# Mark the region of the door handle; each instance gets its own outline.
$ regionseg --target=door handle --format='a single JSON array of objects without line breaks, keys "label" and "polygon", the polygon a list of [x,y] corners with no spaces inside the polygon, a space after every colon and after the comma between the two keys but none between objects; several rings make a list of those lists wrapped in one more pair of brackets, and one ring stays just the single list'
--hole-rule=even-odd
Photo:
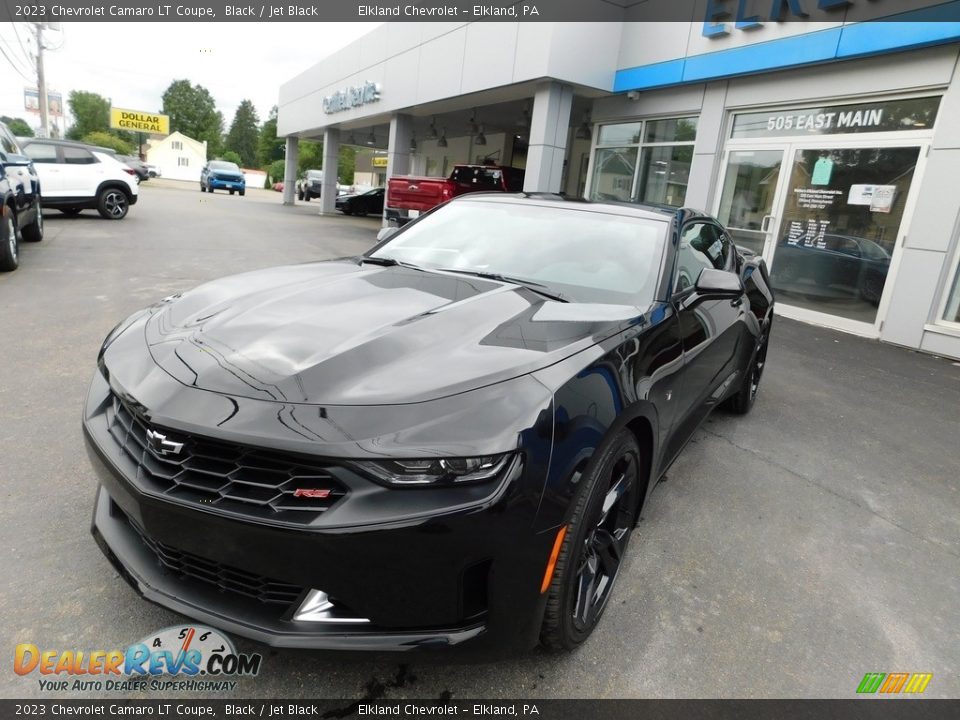
[{"label": "door handle", "polygon": [[742,306],[743,302],[743,297],[741,296],[731,300],[730,303],[731,307],[737,308]]},{"label": "door handle", "polygon": [[761,232],[766,233],[770,231],[770,227],[775,217],[768,214],[763,217],[761,223]]}]

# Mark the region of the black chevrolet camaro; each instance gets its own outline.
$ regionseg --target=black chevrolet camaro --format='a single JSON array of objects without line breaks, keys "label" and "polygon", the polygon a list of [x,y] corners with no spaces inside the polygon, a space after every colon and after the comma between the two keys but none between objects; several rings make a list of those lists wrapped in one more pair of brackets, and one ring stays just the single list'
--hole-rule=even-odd
[{"label": "black chevrolet camaro", "polygon": [[82,419],[90,455],[100,479],[92,530],[97,542],[122,575],[149,600],[221,629],[277,646],[337,649],[405,649],[444,646],[573,648],[589,636],[607,605],[635,524],[651,490],[710,411],[721,403],[741,414],[751,409],[764,366],[774,306],[763,261],[737,250],[717,221],[693,210],[564,200],[554,195],[474,195],[454,200],[419,218],[359,257],[270,269],[221,279],[161,301],[118,324],[103,344]]}]

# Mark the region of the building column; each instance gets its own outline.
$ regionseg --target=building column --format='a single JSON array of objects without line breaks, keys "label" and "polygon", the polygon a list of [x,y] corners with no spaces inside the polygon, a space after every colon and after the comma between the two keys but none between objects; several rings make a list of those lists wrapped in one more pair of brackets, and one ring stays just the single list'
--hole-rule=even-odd
[{"label": "building column", "polygon": [[[391,117],[388,140],[387,157],[388,161],[386,177],[388,182],[391,177],[410,174],[410,165],[411,159],[410,146],[413,130],[413,122],[410,115],[396,114]],[[384,213],[389,203],[389,198],[385,196]]]},{"label": "building column", "polygon": [[285,155],[283,200],[283,205],[293,205],[295,196],[296,189],[298,158],[298,138],[294,136],[286,136]]},{"label": "building column", "polygon": [[560,192],[569,127],[573,96],[573,88],[553,81],[538,86],[534,98],[523,190],[527,192]]},{"label": "building column", "polygon": [[339,150],[340,144],[340,129],[332,127],[325,129],[323,143],[323,176],[321,194],[321,215],[334,215],[336,211],[335,203],[337,195]]}]

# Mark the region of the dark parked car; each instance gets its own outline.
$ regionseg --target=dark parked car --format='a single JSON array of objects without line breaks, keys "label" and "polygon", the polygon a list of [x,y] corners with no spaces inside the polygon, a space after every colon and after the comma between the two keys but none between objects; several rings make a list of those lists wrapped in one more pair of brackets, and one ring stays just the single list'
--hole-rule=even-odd
[{"label": "dark parked car", "polygon": [[140,182],[145,181],[152,177],[149,166],[139,158],[131,156],[117,155],[117,159],[132,169],[133,169]]},{"label": "dark parked car", "polygon": [[793,244],[785,237],[776,252],[774,279],[778,285],[792,285],[794,290],[799,282],[808,281],[818,288],[859,298],[874,305],[879,305],[890,266],[891,254],[877,243],[866,238],[842,235],[828,234],[819,239],[808,242],[803,238]]},{"label": "dark parked car", "polygon": [[309,202],[313,198],[320,198],[322,192],[323,170],[307,170],[300,178],[297,182],[296,188],[298,200]]},{"label": "dark parked car", "polygon": [[724,403],[740,414],[751,409],[764,367],[774,305],[763,261],[740,255],[716,220],[693,211],[569,201],[554,195],[473,195],[458,198],[422,216],[358,257],[264,270],[218,280],[163,300],[123,321],[104,340],[82,418],[90,457],[100,479],[92,533],[119,573],[149,600],[214,626],[276,646],[396,650],[457,645],[572,648],[589,637],[611,596],[635,524],[652,489],[711,410]]},{"label": "dark parked car", "polygon": [[34,242],[43,240],[43,223],[40,182],[30,159],[24,155],[17,141],[4,123],[0,122],[0,199],[2,206],[0,217],[0,271],[11,271],[17,269],[19,262],[19,243],[21,239]]},{"label": "dark parked car", "polygon": [[385,188],[376,188],[360,194],[350,194],[338,196],[335,202],[336,209],[347,215],[383,214]]},{"label": "dark parked car", "polygon": [[245,178],[239,166],[232,162],[215,160],[207,163],[201,171],[200,190],[212,193],[217,189],[227,189],[232,196],[237,191],[241,197],[245,195]]}]

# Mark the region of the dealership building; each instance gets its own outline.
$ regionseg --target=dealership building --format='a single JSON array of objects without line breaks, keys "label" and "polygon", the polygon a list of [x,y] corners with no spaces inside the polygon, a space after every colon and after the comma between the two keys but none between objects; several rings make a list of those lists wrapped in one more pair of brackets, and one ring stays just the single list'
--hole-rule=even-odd
[{"label": "dealership building", "polygon": [[[405,175],[446,176],[457,163],[493,164],[525,169],[524,189],[597,199],[693,206],[717,216],[738,244],[766,257],[782,315],[939,355],[960,358],[960,68],[960,22],[859,22],[835,14],[791,22],[737,21],[732,17],[696,22],[498,23],[386,23],[281,86],[277,132],[287,137],[285,202],[292,202],[299,138],[324,140],[324,166],[334,167],[341,143],[375,149],[380,167],[369,169],[378,180]],[[324,177],[323,212],[332,213],[336,179],[331,172]]]}]

